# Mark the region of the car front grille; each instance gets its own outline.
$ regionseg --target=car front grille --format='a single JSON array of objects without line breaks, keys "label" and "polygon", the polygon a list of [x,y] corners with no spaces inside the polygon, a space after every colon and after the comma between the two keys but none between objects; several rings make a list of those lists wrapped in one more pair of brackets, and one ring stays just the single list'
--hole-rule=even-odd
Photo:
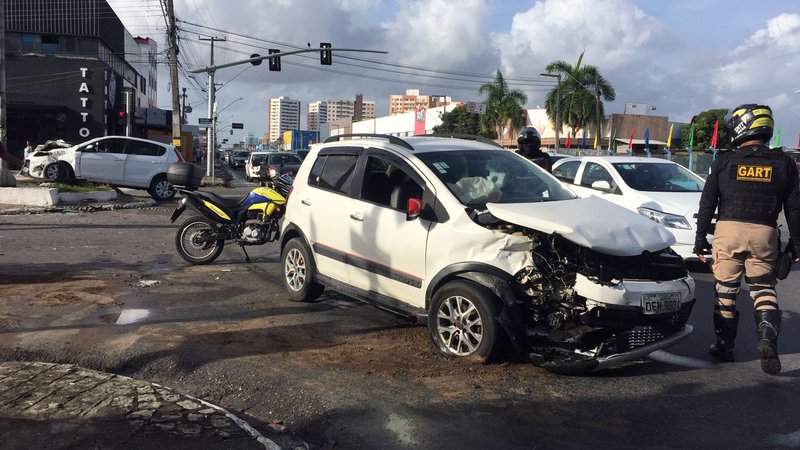
[{"label": "car front grille", "polygon": [[686,324],[691,313],[694,302],[690,302],[683,305],[681,311],[664,317],[657,322],[646,325],[638,326],[626,331],[617,332],[602,343],[601,349],[598,356],[605,356],[632,351],[637,349],[664,339],[682,330]]}]

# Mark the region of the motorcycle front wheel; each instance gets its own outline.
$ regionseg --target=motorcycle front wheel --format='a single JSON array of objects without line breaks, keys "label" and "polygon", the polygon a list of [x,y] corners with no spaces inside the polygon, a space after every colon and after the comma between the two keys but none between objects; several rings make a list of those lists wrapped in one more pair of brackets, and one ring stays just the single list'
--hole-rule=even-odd
[{"label": "motorcycle front wheel", "polygon": [[215,260],[220,254],[224,246],[224,240],[208,240],[208,237],[216,233],[211,221],[203,217],[196,216],[188,219],[181,224],[176,234],[175,243],[178,254],[188,263],[196,265],[207,264]]}]

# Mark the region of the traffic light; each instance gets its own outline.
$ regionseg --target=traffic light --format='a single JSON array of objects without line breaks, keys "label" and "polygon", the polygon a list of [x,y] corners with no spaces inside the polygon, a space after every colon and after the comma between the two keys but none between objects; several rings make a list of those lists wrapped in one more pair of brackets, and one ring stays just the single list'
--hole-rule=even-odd
[{"label": "traffic light", "polygon": [[125,125],[126,123],[126,115],[125,111],[118,111],[117,118],[117,124],[120,125]]},{"label": "traffic light", "polygon": [[[269,60],[269,71],[281,71],[281,65],[280,58],[279,56],[277,57],[271,57]],[[268,51],[270,55],[278,53],[280,53],[280,49],[269,49]]]},{"label": "traffic light", "polygon": [[[320,52],[320,57],[321,65],[332,65],[332,52],[329,50],[324,50]],[[320,43],[320,48],[324,48],[331,49],[331,43]]]}]

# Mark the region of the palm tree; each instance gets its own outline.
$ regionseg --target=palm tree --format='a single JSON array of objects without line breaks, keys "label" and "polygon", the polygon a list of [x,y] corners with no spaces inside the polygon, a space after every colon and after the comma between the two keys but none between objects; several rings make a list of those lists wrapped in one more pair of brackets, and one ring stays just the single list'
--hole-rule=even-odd
[{"label": "palm tree", "polygon": [[615,101],[615,91],[613,87],[599,72],[596,66],[589,65],[581,66],[583,55],[582,51],[574,67],[561,59],[546,65],[546,72],[561,75],[560,98],[556,88],[550,91],[546,98],[546,111],[551,121],[555,122],[556,101],[560,105],[560,122],[568,124],[575,132],[589,123],[594,122],[598,123],[597,133],[600,134],[599,124],[604,115],[603,101]]},{"label": "palm tree", "polygon": [[493,80],[482,85],[478,88],[478,93],[482,95],[487,94],[486,105],[486,114],[491,121],[499,139],[503,140],[502,127],[509,127],[514,130],[524,126],[524,117],[522,113],[522,107],[527,101],[527,97],[521,90],[509,88],[500,70],[498,69]]}]

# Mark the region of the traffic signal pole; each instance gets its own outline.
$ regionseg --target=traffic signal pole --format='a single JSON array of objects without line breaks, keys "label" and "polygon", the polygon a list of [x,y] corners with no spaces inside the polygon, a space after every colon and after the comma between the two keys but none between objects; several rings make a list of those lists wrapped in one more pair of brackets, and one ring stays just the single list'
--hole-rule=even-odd
[{"label": "traffic signal pole", "polygon": [[[216,100],[215,95],[216,87],[214,79],[216,69],[208,71],[208,116],[212,121],[212,127],[206,129],[207,141],[207,162],[206,175],[213,178],[214,176],[214,160],[216,145],[216,131],[215,126],[216,124],[214,106]],[[210,63],[213,68],[214,62],[214,43],[217,41],[223,42],[227,39],[214,37],[206,38],[200,37],[201,41],[211,41]]]}]

